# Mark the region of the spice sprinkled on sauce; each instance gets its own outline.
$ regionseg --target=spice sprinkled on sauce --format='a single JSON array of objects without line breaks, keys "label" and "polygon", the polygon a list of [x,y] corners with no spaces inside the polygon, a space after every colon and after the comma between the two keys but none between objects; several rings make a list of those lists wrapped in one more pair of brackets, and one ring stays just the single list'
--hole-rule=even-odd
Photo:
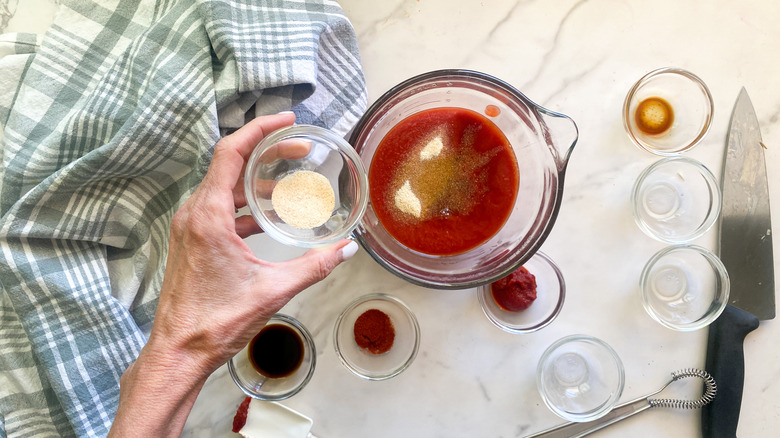
[{"label": "spice sprinkled on sauce", "polygon": [[354,325],[354,334],[355,340],[358,346],[372,354],[382,354],[388,351],[392,348],[395,337],[395,330],[392,322],[389,316],[380,310],[376,309],[369,309],[361,314],[357,319]]},{"label": "spice sprinkled on sauce", "polygon": [[635,114],[635,121],[639,130],[649,135],[658,135],[663,133],[671,127],[674,121],[674,112],[672,106],[665,99],[658,97],[649,97],[638,104]]},{"label": "spice sprinkled on sauce", "polygon": [[323,225],[330,218],[335,207],[335,194],[327,178],[321,174],[311,171],[303,170],[287,175],[278,182],[273,190],[271,199],[273,208],[282,221],[294,227],[301,229],[310,229]]},{"label": "spice sprinkled on sauce", "polygon": [[517,162],[511,144],[497,126],[482,114],[462,108],[437,108],[418,112],[399,122],[382,140],[376,150],[369,173],[369,192],[375,213],[385,230],[400,243],[415,251],[431,255],[452,255],[465,252],[482,244],[498,232],[511,213],[516,199],[519,178]]},{"label": "spice sprinkled on sauce", "polygon": [[418,218],[421,216],[422,206],[419,199],[412,190],[409,180],[406,180],[402,186],[396,193],[394,198],[396,206],[401,212],[412,215]]},{"label": "spice sprinkled on sauce", "polygon": [[443,148],[443,142],[441,137],[437,136],[432,140],[427,143],[425,147],[421,150],[420,155],[420,159],[423,161],[431,159],[439,155]]}]

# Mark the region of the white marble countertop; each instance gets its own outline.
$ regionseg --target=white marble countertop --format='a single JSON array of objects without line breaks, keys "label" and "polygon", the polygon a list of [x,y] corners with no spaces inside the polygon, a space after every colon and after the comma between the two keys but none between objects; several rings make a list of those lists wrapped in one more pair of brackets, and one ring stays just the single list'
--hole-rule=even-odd
[{"label": "white marble countertop", "polygon": [[[715,104],[713,128],[701,144],[685,155],[701,161],[719,176],[729,116],[740,87],[747,87],[762,126],[771,196],[780,197],[780,80],[780,3],[774,0],[731,1],[727,0],[570,0],[542,1],[392,0],[382,1],[344,0],[340,2],[356,28],[371,102],[395,84],[418,73],[441,68],[465,68],[483,71],[509,82],[538,104],[573,117],[581,134],[569,164],[560,216],[542,250],[558,262],[567,282],[567,300],[558,320],[538,333],[513,336],[494,327],[481,312],[474,290],[454,291],[428,290],[406,283],[381,268],[363,251],[338,269],[325,281],[305,291],[282,310],[303,322],[313,333],[318,352],[316,373],[306,389],[283,403],[315,419],[313,431],[318,437],[520,437],[562,422],[546,408],[537,392],[534,377],[537,361],[545,348],[562,336],[581,332],[599,337],[615,347],[625,365],[626,383],[622,401],[643,395],[660,387],[675,369],[704,366],[706,331],[675,332],[658,325],[644,312],[639,299],[638,277],[645,261],[665,245],[644,235],[632,220],[628,196],[635,177],[658,158],[633,146],[624,133],[620,114],[624,96],[634,81],[648,71],[667,65],[689,69],[709,85]],[[367,382],[351,374],[339,362],[333,349],[333,324],[342,307],[359,295],[385,292],[403,299],[416,314],[423,333],[418,357],[406,372],[386,382]],[[739,432],[740,437],[776,436],[780,423],[780,321],[766,321],[745,339],[746,378]],[[243,398],[223,367],[209,379],[188,420],[184,437],[228,437],[235,409]],[[684,437],[699,436],[699,412],[656,409],[596,433],[601,437],[646,436]],[[251,238],[251,245],[260,256],[278,261],[302,253],[262,237]],[[2,18],[3,31],[38,31],[22,23],[46,23],[39,17]],[[49,21],[58,0],[22,0],[35,3]],[[716,230],[712,230],[694,243],[714,249]],[[780,229],[780,201],[772,204],[775,229]],[[13,13],[19,0],[1,0],[0,5]],[[780,259],[776,242],[775,269]]]},{"label": "white marble countertop", "polygon": [[[693,71],[709,85],[715,104],[713,127],[703,142],[686,155],[704,163],[719,176],[730,112],[741,86],[747,87],[762,125],[771,195],[780,197],[780,57],[780,4],[773,0],[733,1],[623,0],[495,1],[399,0],[376,2],[345,0],[341,3],[357,32],[371,102],[396,83],[419,73],[440,68],[465,68],[483,71],[511,83],[536,103],[574,118],[581,134],[568,168],[561,211],[554,229],[541,249],[558,263],[567,281],[568,298],[556,322],[532,335],[512,335],[495,328],[481,312],[474,290],[436,291],[410,285],[381,269],[363,250],[322,283],[302,293],[282,311],[300,319],[314,334],[319,359],[313,379],[301,393],[283,403],[315,419],[313,432],[320,437],[512,437],[525,435],[562,422],[543,403],[535,388],[535,367],[543,350],[558,338],[575,333],[591,334],[606,341],[616,349],[625,365],[626,383],[622,401],[643,395],[660,387],[675,369],[704,366],[706,331],[676,332],[660,326],[645,313],[640,302],[638,280],[644,262],[666,245],[644,235],[633,222],[628,197],[636,176],[659,157],[637,149],[627,138],[621,122],[622,100],[634,81],[650,70],[671,65]],[[422,334],[419,356],[409,369],[390,381],[367,382],[351,374],[337,361],[332,342],[333,323],[340,310],[355,297],[370,292],[387,292],[407,302],[419,318]],[[745,339],[746,377],[739,437],[775,436],[780,423],[780,322],[766,321]],[[232,411],[243,397],[223,369],[205,387],[188,421],[187,436],[228,436]],[[594,434],[603,437],[643,436],[688,437],[700,435],[699,412],[656,409]],[[283,259],[297,253],[262,237],[251,241],[258,254]],[[714,249],[717,230],[713,229],[694,243]],[[780,201],[772,204],[775,229],[780,229]]]}]

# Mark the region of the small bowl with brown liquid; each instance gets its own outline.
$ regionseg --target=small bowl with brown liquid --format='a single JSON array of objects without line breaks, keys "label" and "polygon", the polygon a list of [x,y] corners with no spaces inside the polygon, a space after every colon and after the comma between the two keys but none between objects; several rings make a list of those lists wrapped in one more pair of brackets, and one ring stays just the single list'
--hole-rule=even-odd
[{"label": "small bowl with brown liquid", "polygon": [[287,315],[277,314],[272,317],[264,328],[237,354],[228,363],[228,370],[235,383],[246,395],[260,400],[275,401],[287,399],[302,390],[312,377],[316,362],[316,350],[311,334],[299,321]]},{"label": "small bowl with brown liquid", "polygon": [[713,115],[713,99],[707,86],[699,77],[688,71],[677,68],[662,68],[650,72],[637,81],[629,91],[625,99],[623,109],[623,125],[630,139],[640,148],[657,155],[666,156],[675,154],[691,149],[702,140],[710,128]]}]

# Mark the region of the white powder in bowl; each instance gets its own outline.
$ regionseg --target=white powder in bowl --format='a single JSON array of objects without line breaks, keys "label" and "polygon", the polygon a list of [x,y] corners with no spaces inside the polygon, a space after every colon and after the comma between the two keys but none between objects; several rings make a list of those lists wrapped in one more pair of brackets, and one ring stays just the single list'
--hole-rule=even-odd
[{"label": "white powder in bowl", "polygon": [[301,229],[311,229],[322,225],[330,218],[335,207],[335,195],[330,183],[326,177],[313,171],[304,170],[295,172],[284,177],[274,187],[271,198],[273,208],[282,221],[293,227]]},{"label": "white powder in bowl", "polygon": [[444,145],[441,137],[437,136],[426,144],[426,145],[420,152],[420,159],[423,161],[428,160],[437,156],[441,153]]},{"label": "white powder in bowl", "polygon": [[397,190],[394,199],[396,207],[403,212],[414,216],[418,218],[421,216],[422,206],[420,200],[414,193],[411,187],[409,180],[406,180],[402,187]]}]

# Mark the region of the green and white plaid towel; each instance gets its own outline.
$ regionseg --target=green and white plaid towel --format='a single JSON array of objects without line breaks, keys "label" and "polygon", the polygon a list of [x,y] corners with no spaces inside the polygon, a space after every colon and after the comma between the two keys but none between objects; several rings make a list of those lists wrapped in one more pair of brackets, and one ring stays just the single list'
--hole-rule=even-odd
[{"label": "green and white plaid towel", "polygon": [[167,251],[170,218],[203,177],[222,128],[240,127],[246,118],[293,108],[300,123],[317,124],[345,134],[366,108],[365,88],[353,28],[334,1],[236,0],[63,0],[52,27],[41,41],[26,34],[0,40],[0,97],[1,149],[0,196],[0,436],[105,436],[118,404],[119,377],[146,342],[157,302]]}]

